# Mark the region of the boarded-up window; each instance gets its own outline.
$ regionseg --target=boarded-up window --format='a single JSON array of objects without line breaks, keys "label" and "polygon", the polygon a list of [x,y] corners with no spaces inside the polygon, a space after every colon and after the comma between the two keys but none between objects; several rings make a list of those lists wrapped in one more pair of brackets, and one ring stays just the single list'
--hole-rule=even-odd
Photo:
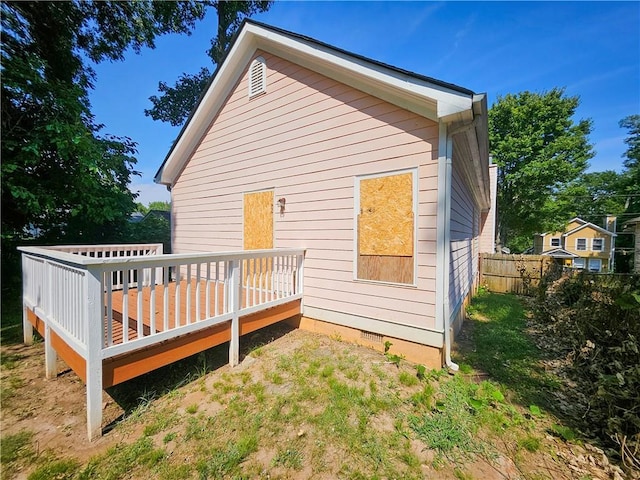
[{"label": "boarded-up window", "polygon": [[[243,224],[244,242],[244,250],[272,249],[274,233],[273,226],[273,205],[274,191],[264,191],[244,194],[243,208],[244,212]],[[248,261],[243,261],[243,281],[245,285],[262,288],[266,288],[272,267],[272,260],[267,258]]]},{"label": "boarded-up window", "polygon": [[410,284],[414,283],[414,245],[415,241],[414,196],[414,172],[396,174],[359,179],[357,186],[359,190],[358,232],[357,245],[358,253],[357,278],[361,279]]},{"label": "boarded-up window", "polygon": [[244,250],[267,249],[273,248],[273,202],[274,194],[272,190],[260,192],[248,193],[244,194]]}]

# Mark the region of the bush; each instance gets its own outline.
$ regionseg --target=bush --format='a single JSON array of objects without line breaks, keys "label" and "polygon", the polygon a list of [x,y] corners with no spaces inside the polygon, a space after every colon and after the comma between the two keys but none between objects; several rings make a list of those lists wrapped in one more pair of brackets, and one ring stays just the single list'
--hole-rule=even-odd
[{"label": "bush", "polygon": [[583,273],[565,273],[551,272],[541,283],[539,295],[537,314],[544,321],[552,323],[558,339],[568,350],[569,364],[565,372],[576,385],[576,391],[580,392],[576,399],[583,415],[575,415],[583,432],[599,437],[604,444],[617,450],[627,466],[639,468],[638,455],[640,448],[640,275],[607,275]]}]

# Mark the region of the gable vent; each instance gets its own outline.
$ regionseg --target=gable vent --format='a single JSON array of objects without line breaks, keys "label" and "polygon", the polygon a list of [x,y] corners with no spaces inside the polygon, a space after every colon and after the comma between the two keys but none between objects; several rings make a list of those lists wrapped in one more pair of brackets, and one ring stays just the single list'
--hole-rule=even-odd
[{"label": "gable vent", "polygon": [[258,56],[251,64],[249,72],[249,98],[257,95],[266,92],[266,64],[264,58]]}]

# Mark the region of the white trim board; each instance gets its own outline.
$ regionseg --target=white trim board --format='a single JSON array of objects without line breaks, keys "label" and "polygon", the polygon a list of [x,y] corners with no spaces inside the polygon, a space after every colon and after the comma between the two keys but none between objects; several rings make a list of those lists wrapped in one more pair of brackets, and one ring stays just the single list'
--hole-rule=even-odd
[{"label": "white trim board", "polygon": [[379,334],[437,348],[443,348],[444,342],[444,332],[439,330],[423,328],[406,324],[401,324],[393,322],[344,313],[308,306],[304,307],[303,316],[309,318],[343,326]]}]

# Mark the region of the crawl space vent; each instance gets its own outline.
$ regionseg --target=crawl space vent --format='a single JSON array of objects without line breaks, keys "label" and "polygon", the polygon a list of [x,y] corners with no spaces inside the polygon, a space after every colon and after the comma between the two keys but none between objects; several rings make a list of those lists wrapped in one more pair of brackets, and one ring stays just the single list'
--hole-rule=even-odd
[{"label": "crawl space vent", "polygon": [[372,343],[382,343],[384,337],[380,334],[375,333],[361,330],[361,339],[365,340]]}]

